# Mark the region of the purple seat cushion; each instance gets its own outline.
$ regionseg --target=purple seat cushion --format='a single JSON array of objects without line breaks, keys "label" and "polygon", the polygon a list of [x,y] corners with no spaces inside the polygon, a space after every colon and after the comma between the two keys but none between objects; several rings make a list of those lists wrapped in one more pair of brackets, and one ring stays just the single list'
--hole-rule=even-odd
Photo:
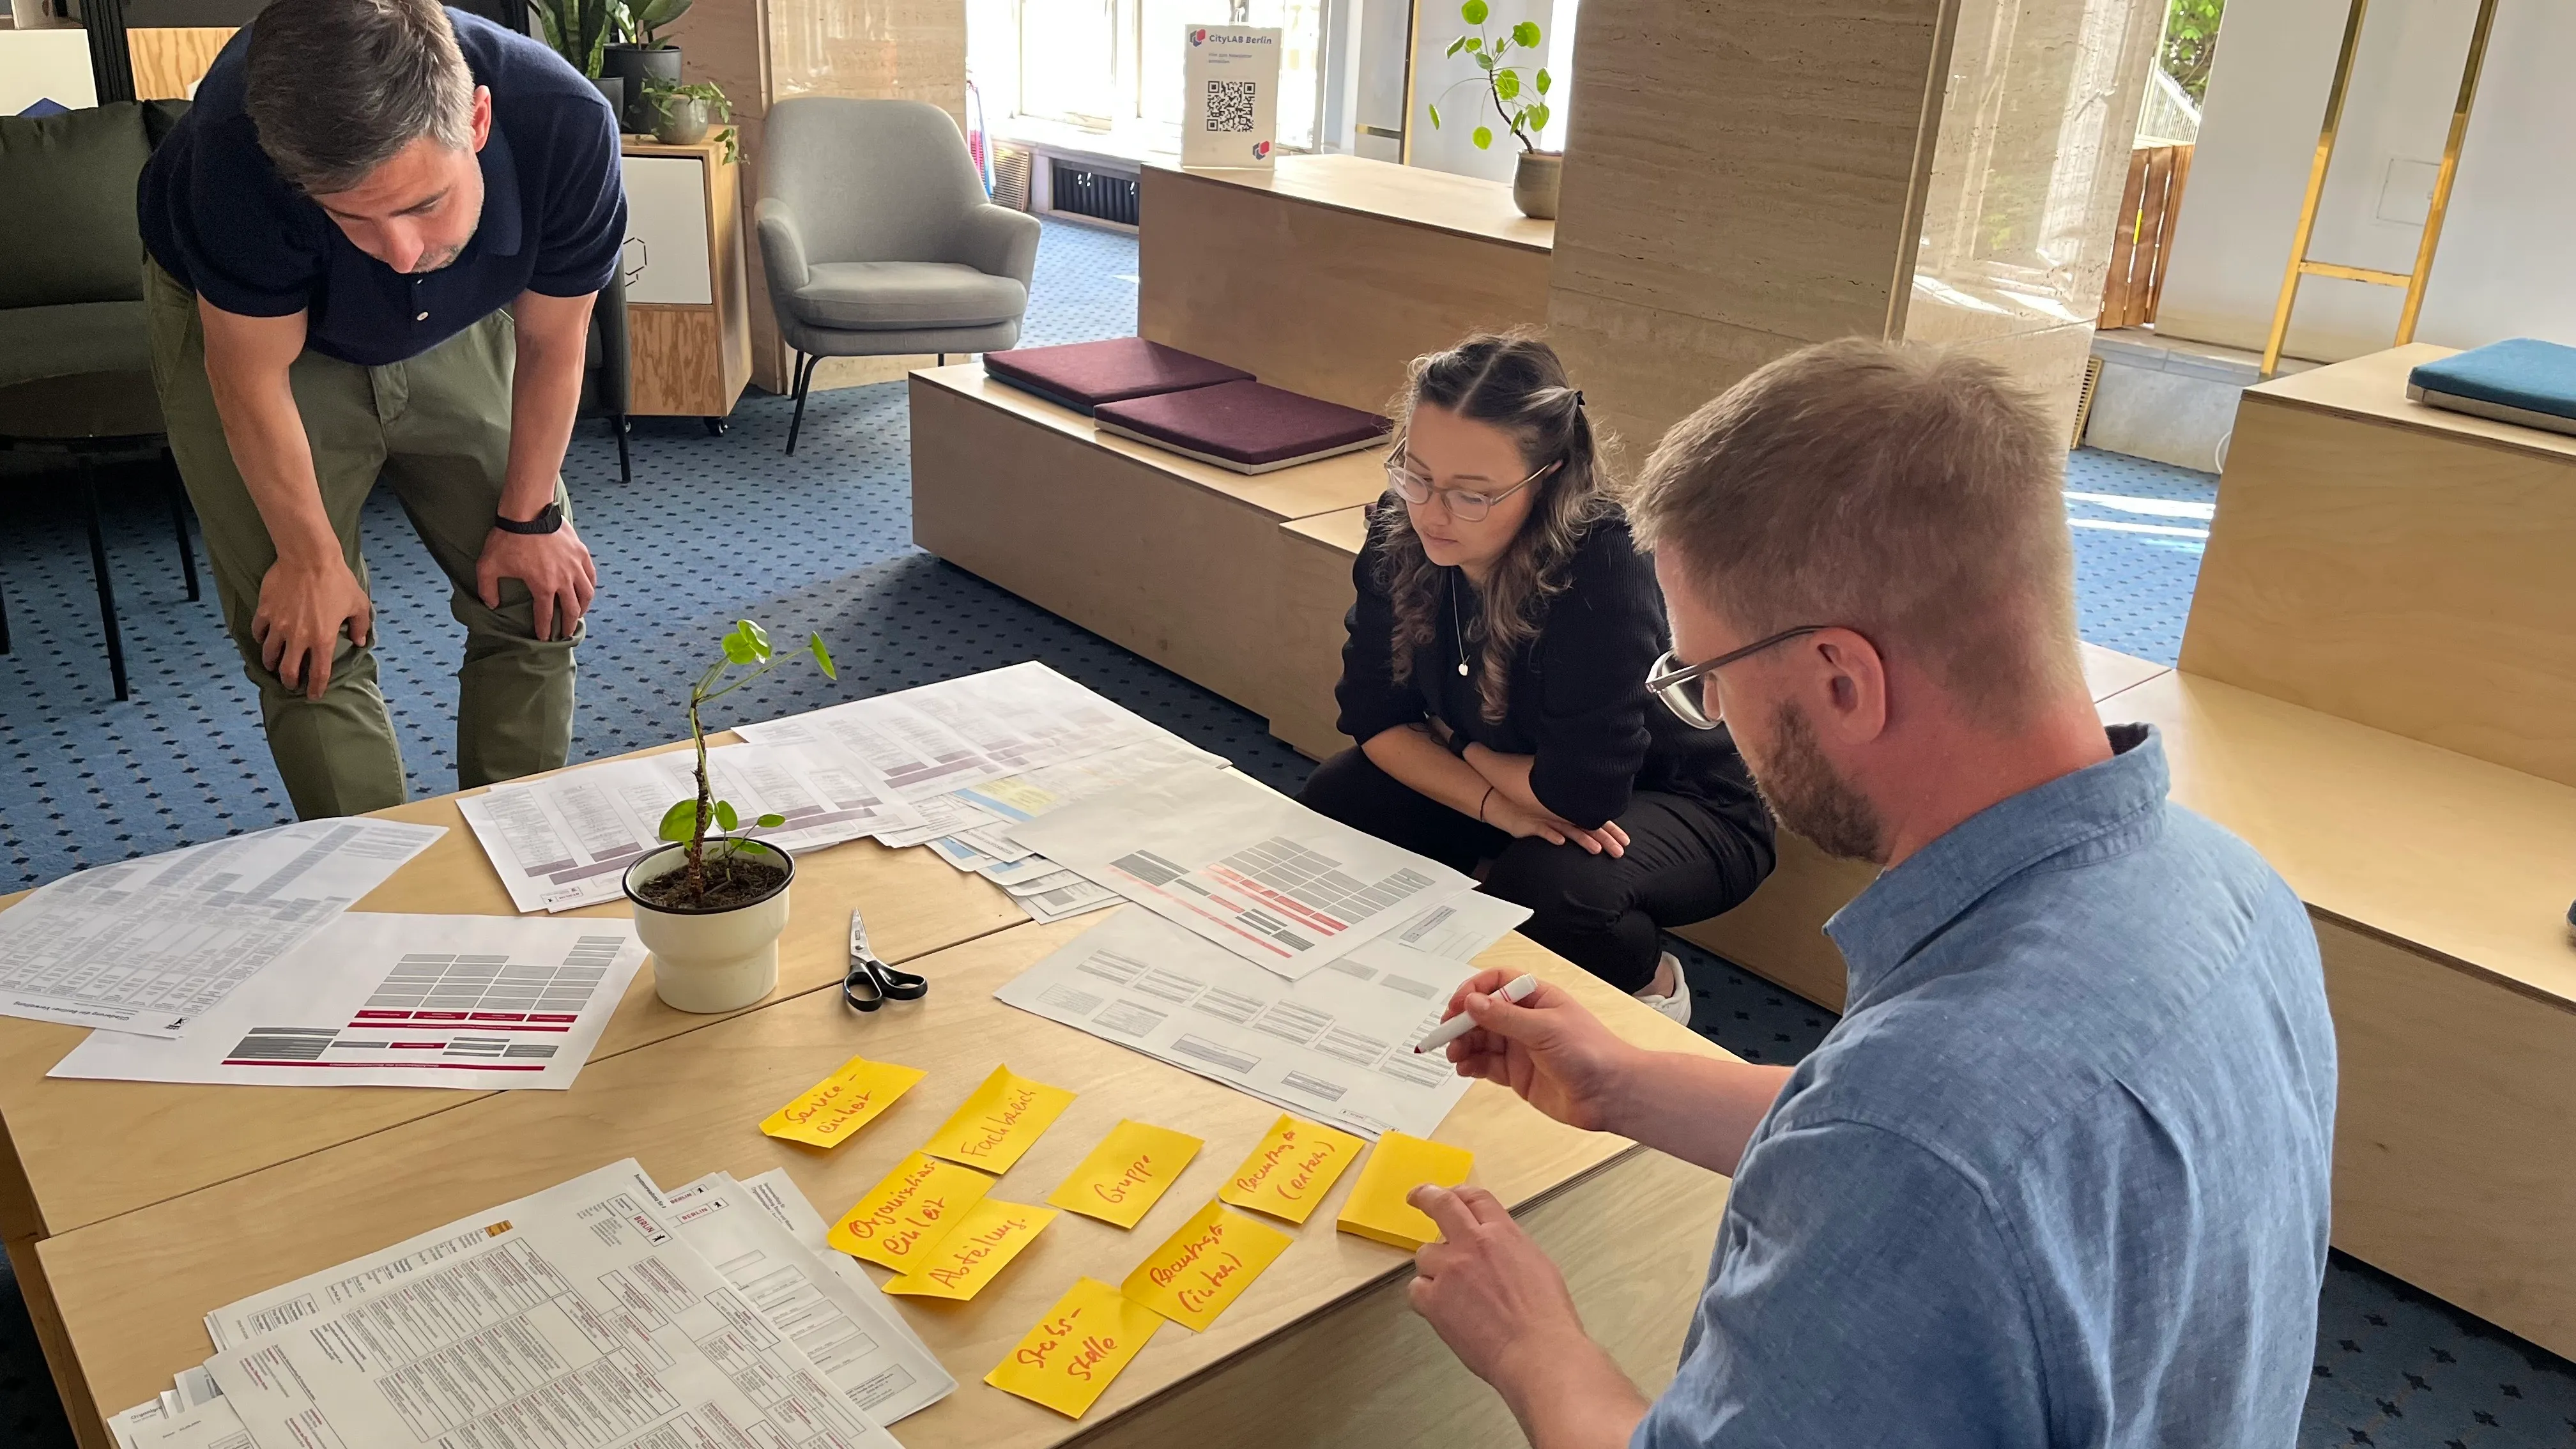
[{"label": "purple seat cushion", "polygon": [[1055,346],[1006,350],[984,354],[987,376],[1090,415],[1101,404],[1236,381],[1250,381],[1253,374],[1180,350],[1134,337]]},{"label": "purple seat cushion", "polygon": [[1346,451],[1375,442],[1390,429],[1383,416],[1251,381],[1239,381],[1110,404],[1097,409],[1097,421],[1127,434],[1230,466],[1256,468]]}]

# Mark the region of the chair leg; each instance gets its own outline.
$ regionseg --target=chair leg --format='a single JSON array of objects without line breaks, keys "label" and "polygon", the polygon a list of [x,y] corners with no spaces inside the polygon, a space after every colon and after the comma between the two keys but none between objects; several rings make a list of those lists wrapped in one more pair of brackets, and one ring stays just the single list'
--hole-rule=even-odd
[{"label": "chair leg", "polygon": [[162,455],[175,538],[182,563],[188,600],[193,602],[201,599],[201,586],[188,524],[189,508],[183,482],[178,472],[172,454],[165,448]]},{"label": "chair leg", "polygon": [[812,374],[820,356],[807,356],[799,352],[794,389],[795,405],[785,452],[792,457],[799,434]]},{"label": "chair leg", "polygon": [[8,655],[11,651],[11,647],[5,599],[5,588],[0,588],[0,655]]},{"label": "chair leg", "polygon": [[129,688],[120,632],[105,548],[94,467],[85,458],[80,467],[81,489],[85,511],[93,572],[99,600],[102,626],[107,645],[115,698],[122,702],[129,698]]},{"label": "chair leg", "polygon": [[611,416],[610,421],[616,440],[619,459],[621,484],[631,485],[632,477],[629,443],[630,421],[624,413]]}]

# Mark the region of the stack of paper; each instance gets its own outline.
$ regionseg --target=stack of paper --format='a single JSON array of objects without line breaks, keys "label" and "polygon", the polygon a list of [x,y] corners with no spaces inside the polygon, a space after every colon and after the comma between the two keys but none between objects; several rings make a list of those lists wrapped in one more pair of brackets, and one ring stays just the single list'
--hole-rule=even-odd
[{"label": "stack of paper", "polygon": [[715,1173],[665,1197],[631,1159],[215,1311],[206,1321],[218,1353],[168,1394],[118,1415],[110,1426],[126,1449],[300,1449],[319,1444],[574,1442],[607,1445],[759,1444],[806,1449],[901,1449],[883,1426],[954,1391],[954,1381],[855,1265],[827,1263],[821,1220],[780,1172],[743,1182]]}]

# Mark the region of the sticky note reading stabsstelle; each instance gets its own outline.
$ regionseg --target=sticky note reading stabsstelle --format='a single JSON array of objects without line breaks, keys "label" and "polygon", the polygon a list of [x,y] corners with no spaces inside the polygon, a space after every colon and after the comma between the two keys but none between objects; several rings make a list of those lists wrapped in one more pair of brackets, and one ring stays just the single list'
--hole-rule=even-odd
[{"label": "sticky note reading stabsstelle", "polygon": [[1026,1152],[1076,1097],[1074,1092],[1020,1077],[1003,1064],[994,1071],[939,1129],[934,1131],[921,1150],[934,1156],[996,1174],[1004,1173]]},{"label": "sticky note reading stabsstelle", "polygon": [[1086,1276],[1057,1301],[1001,1363],[985,1376],[986,1383],[1076,1419],[1082,1416],[1150,1339],[1164,1320],[1158,1313],[1125,1297],[1115,1286]]},{"label": "sticky note reading stabsstelle", "polygon": [[1356,1136],[1284,1114],[1218,1191],[1220,1200],[1294,1223],[1303,1223],[1367,1144]]},{"label": "sticky note reading stabsstelle", "polygon": [[914,1268],[882,1285],[885,1293],[962,1300],[973,1298],[1018,1255],[1056,1215],[1052,1209],[986,1198],[976,1203]]},{"label": "sticky note reading stabsstelle", "polygon": [[1473,1153],[1466,1149],[1390,1131],[1383,1134],[1361,1171],[1337,1221],[1338,1229],[1414,1252],[1443,1236],[1435,1223],[1405,1200],[1413,1189],[1427,1184],[1447,1188],[1463,1184],[1473,1167]]},{"label": "sticky note reading stabsstelle", "polygon": [[854,1057],[831,1075],[807,1090],[762,1121],[759,1128],[767,1135],[829,1149],[850,1138],[884,1112],[926,1074],[918,1069]]},{"label": "sticky note reading stabsstelle", "polygon": [[1124,1119],[1046,1199],[1050,1204],[1124,1228],[1132,1228],[1159,1199],[1203,1145],[1201,1139],[1177,1131]]},{"label": "sticky note reading stabsstelle", "polygon": [[1124,1296],[1196,1331],[1204,1331],[1293,1241],[1290,1236],[1257,1219],[1229,1211],[1212,1200],[1133,1270],[1120,1287]]},{"label": "sticky note reading stabsstelle", "polygon": [[994,1180],[985,1174],[916,1152],[907,1158],[831,1224],[826,1240],[835,1249],[899,1271],[908,1271],[928,1256],[990,1189]]}]

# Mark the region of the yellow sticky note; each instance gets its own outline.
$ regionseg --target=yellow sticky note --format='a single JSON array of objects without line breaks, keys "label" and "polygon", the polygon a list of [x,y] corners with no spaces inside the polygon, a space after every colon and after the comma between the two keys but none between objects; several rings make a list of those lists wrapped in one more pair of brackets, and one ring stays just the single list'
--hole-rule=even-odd
[{"label": "yellow sticky note", "polygon": [[984,1174],[916,1152],[906,1159],[832,1223],[826,1239],[837,1250],[905,1272],[924,1260],[990,1190],[994,1179]]},{"label": "yellow sticky note", "polygon": [[1017,1076],[1006,1065],[998,1067],[941,1127],[933,1132],[921,1150],[931,1155],[997,1174],[1007,1171],[1074,1099],[1076,1093]]},{"label": "yellow sticky note", "polygon": [[1196,1331],[1204,1331],[1293,1241],[1289,1235],[1254,1218],[1227,1211],[1219,1202],[1211,1201],[1133,1270],[1121,1286],[1124,1296]]},{"label": "yellow sticky note", "polygon": [[1132,1228],[1149,1210],[1203,1145],[1202,1140],[1182,1132],[1124,1119],[1046,1199],[1050,1204],[1124,1228]]},{"label": "yellow sticky note", "polygon": [[1356,1136],[1284,1114],[1219,1190],[1220,1200],[1294,1223],[1303,1223],[1367,1144]]},{"label": "yellow sticky note", "polygon": [[1442,1237],[1436,1223],[1405,1201],[1412,1189],[1427,1184],[1447,1188],[1465,1182],[1475,1157],[1466,1149],[1390,1131],[1383,1134],[1359,1175],[1336,1225],[1340,1229],[1412,1252]]},{"label": "yellow sticky note", "polygon": [[856,1057],[762,1121],[760,1128],[766,1135],[828,1148],[848,1139],[879,1116],[926,1074],[918,1069]]},{"label": "yellow sticky note", "polygon": [[1078,1420],[1153,1335],[1163,1320],[1159,1314],[1123,1296],[1115,1286],[1086,1276],[1052,1306],[1009,1355],[984,1378],[987,1383]]},{"label": "yellow sticky note", "polygon": [[972,1298],[1032,1241],[1057,1214],[1055,1210],[985,1198],[968,1210],[945,1237],[909,1271],[883,1285],[886,1293],[964,1300]]}]

